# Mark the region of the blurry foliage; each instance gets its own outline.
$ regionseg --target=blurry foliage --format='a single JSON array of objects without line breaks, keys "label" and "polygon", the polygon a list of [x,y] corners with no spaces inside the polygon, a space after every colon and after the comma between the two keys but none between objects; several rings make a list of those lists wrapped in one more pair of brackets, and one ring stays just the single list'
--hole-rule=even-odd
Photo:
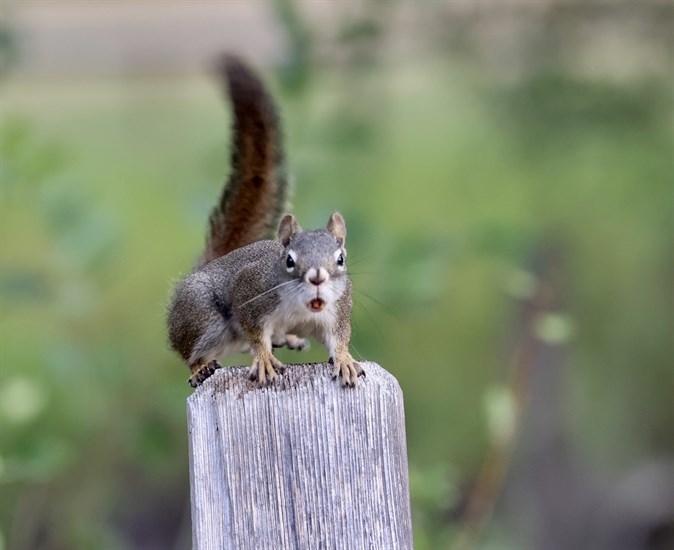
[{"label": "blurry foliage", "polygon": [[311,39],[310,32],[307,25],[303,20],[297,7],[297,3],[292,0],[273,0],[272,4],[279,20],[280,26],[284,29],[288,43],[287,49],[280,72],[281,83],[289,93],[298,92],[306,87],[310,74],[310,65]]},{"label": "blurry foliage", "polygon": [[[418,549],[447,546],[455,533],[454,519],[491,437],[508,429],[509,401],[497,390],[502,382],[514,299],[526,296],[536,284],[527,264],[534,247],[550,235],[563,242],[569,259],[567,310],[543,316],[535,327],[541,340],[569,347],[571,366],[567,411],[575,444],[587,452],[587,460],[613,471],[653,454],[672,453],[671,395],[673,247],[671,165],[670,83],[611,84],[547,72],[502,85],[440,58],[386,67],[360,55],[380,39],[376,1],[362,19],[346,21],[338,38],[352,48],[345,68],[311,68],[310,36],[290,2],[279,1],[276,8],[293,35],[282,104],[288,139],[288,155],[297,181],[293,206],[303,226],[322,226],[333,209],[342,210],[349,226],[349,263],[355,284],[355,354],[379,362],[397,376],[405,393],[415,540]],[[36,88],[17,81],[3,102],[0,134],[2,335],[0,384],[0,534],[12,548],[188,546],[189,521],[184,400],[189,393],[186,368],[166,350],[163,317],[171,282],[189,270],[202,245],[206,216],[226,169],[227,113],[212,82],[183,78],[173,81],[58,83]],[[503,533],[497,520],[486,534],[484,548],[518,547],[517,533]],[[284,361],[323,360],[326,354],[316,346],[308,354],[281,353]],[[249,360],[246,356],[233,356],[231,364]]]},{"label": "blurry foliage", "polygon": [[415,538],[415,547],[426,548],[448,548],[453,534],[446,521],[451,509],[460,497],[458,489],[460,482],[457,472],[451,472],[449,462],[439,462],[421,468],[411,463],[409,474],[410,485],[412,489],[413,527]]},{"label": "blurry foliage", "polygon": [[[130,269],[119,253],[125,239],[121,226],[124,217],[107,206],[98,192],[79,176],[66,141],[43,137],[26,118],[4,117],[0,137],[0,163],[2,167],[2,263],[0,267],[0,282],[2,289],[2,339],[0,409],[3,496],[15,505],[1,507],[3,532],[12,524],[11,547],[28,547],[38,543],[28,524],[16,518],[10,523],[11,512],[44,497],[46,489],[24,492],[19,488],[75,483],[61,509],[53,511],[52,518],[55,523],[61,511],[87,509],[86,501],[96,496],[86,487],[94,485],[106,492],[119,483],[114,474],[117,462],[168,474],[165,465],[180,462],[184,468],[186,457],[176,451],[176,442],[180,447],[181,414],[159,405],[161,394],[172,394],[172,389],[160,391],[150,404],[144,401],[142,390],[124,389],[141,385],[145,376],[135,376],[135,364],[144,362],[141,350],[148,332],[137,330],[145,322],[139,318],[134,329],[127,316],[136,307],[127,301],[117,303],[118,313],[114,311],[115,271]],[[49,540],[73,543],[80,540],[73,523],[72,532],[44,535]],[[108,513],[98,505],[90,509],[91,518]],[[145,420],[139,424],[132,420],[140,416]],[[137,351],[132,353],[135,332]],[[104,540],[96,534],[91,541]]]},{"label": "blurry foliage", "polygon": [[19,51],[17,45],[17,39],[16,34],[12,28],[4,21],[0,21],[0,78],[6,75],[17,62]]},{"label": "blurry foliage", "polygon": [[[516,119],[526,135],[533,139],[524,143],[528,146],[543,146],[554,141],[538,139],[546,135],[554,140],[562,138],[568,133],[581,132],[591,126],[596,133],[601,134],[628,129],[632,131],[645,130],[662,123],[661,114],[667,107],[667,98],[655,81],[620,86],[600,81],[579,80],[563,74],[539,74],[514,86],[505,94],[502,89],[493,98],[492,105],[501,106],[505,115]],[[554,127],[554,133],[550,134],[550,127]]]}]

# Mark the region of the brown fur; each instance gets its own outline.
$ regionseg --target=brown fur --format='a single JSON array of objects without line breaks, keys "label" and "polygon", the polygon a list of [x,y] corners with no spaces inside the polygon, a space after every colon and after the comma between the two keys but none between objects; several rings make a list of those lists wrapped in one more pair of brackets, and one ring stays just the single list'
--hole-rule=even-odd
[{"label": "brown fur", "polygon": [[272,236],[285,203],[287,191],[287,180],[284,174],[281,129],[275,106],[260,80],[248,67],[235,57],[225,56],[222,60],[220,68],[222,76],[226,83],[232,104],[233,124],[233,137],[231,163],[231,174],[219,202],[210,215],[210,229],[201,265],[236,249],[261,239]]}]

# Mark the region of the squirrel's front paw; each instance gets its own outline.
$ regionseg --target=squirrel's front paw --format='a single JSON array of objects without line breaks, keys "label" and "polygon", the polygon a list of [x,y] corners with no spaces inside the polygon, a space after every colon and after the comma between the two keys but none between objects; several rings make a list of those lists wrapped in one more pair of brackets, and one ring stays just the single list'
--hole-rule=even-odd
[{"label": "squirrel's front paw", "polygon": [[365,371],[358,362],[357,362],[349,355],[339,358],[330,358],[330,363],[334,365],[332,376],[333,380],[340,376],[342,386],[347,387],[355,387],[357,378],[365,375]]},{"label": "squirrel's front paw", "polygon": [[193,372],[192,376],[188,379],[188,383],[194,388],[200,385],[208,378],[218,369],[223,367],[215,360],[209,361],[210,362],[195,369],[193,367]]},{"label": "squirrel's front paw", "polygon": [[270,354],[262,356],[253,356],[253,363],[249,370],[249,379],[258,382],[260,387],[272,382],[276,378],[277,374],[283,374],[285,368],[281,362]]}]

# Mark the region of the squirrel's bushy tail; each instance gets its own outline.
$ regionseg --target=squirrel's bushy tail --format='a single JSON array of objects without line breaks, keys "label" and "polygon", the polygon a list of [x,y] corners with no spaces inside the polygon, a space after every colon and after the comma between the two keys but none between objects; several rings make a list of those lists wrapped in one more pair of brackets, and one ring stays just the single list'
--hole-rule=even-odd
[{"label": "squirrel's bushy tail", "polygon": [[227,55],[220,60],[219,69],[227,87],[232,106],[233,121],[231,153],[231,173],[218,203],[213,209],[210,215],[206,246],[200,265],[236,249],[261,239],[271,237],[275,232],[285,205],[288,186],[284,168],[284,158],[280,122],[274,103],[258,76],[236,57]]}]

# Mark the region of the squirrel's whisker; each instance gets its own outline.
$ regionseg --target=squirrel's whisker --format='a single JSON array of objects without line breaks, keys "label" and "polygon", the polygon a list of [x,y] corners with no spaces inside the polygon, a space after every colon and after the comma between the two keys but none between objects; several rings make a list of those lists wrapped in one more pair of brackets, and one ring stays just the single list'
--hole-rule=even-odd
[{"label": "squirrel's whisker", "polygon": [[372,301],[381,307],[388,313],[393,315],[394,313],[392,309],[388,305],[374,297],[365,292],[361,290],[357,290],[356,292]]},{"label": "squirrel's whisker", "polygon": [[297,283],[297,281],[295,280],[291,280],[279,284],[263,292],[241,304],[240,308],[259,298],[281,287],[291,283]]}]

